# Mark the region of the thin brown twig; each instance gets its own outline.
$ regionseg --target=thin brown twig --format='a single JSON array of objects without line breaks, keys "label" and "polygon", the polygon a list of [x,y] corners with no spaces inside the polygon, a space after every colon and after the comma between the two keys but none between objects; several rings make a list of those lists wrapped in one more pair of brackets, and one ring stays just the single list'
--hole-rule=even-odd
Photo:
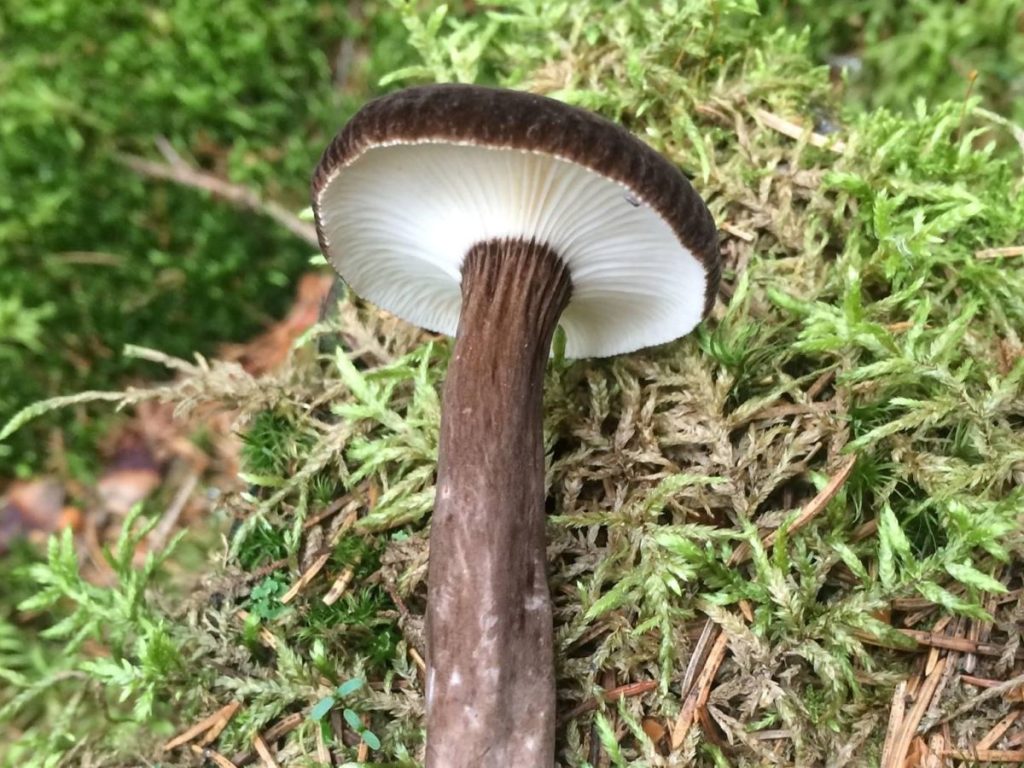
[{"label": "thin brown twig", "polygon": [[115,158],[125,166],[145,177],[169,181],[188,187],[204,191],[235,206],[267,216],[308,244],[316,246],[318,242],[314,226],[302,220],[286,207],[272,200],[266,200],[254,190],[225,180],[191,166],[171,148],[170,161],[166,163],[155,162],[135,155],[120,153]]},{"label": "thin brown twig", "polygon": [[878,522],[876,517],[856,527],[850,536],[851,541],[855,543],[863,540],[874,535],[878,529]]},{"label": "thin brown twig", "polygon": [[717,639],[721,631],[718,625],[709,619],[707,619],[695,644],[681,682],[681,690],[684,696],[691,690],[700,671],[705,667],[711,648]]},{"label": "thin brown twig", "polygon": [[217,713],[218,716],[216,721],[213,725],[203,736],[199,742],[203,746],[208,745],[217,740],[232,718],[241,706],[241,703],[236,701],[227,706]]},{"label": "thin brown twig", "polygon": [[408,645],[408,653],[420,672],[423,679],[425,679],[426,671],[426,662],[414,646]]},{"label": "thin brown twig", "polygon": [[266,564],[248,573],[240,574],[233,579],[234,583],[243,587],[246,585],[259,581],[268,575],[281,568],[287,566],[289,562],[289,558],[282,558]]},{"label": "thin brown twig", "polygon": [[765,730],[751,732],[749,735],[757,740],[764,741],[792,739],[793,731],[790,729],[767,729]]},{"label": "thin brown twig", "polygon": [[641,695],[654,690],[658,687],[658,682],[649,680],[636,682],[619,686],[606,690],[594,697],[583,702],[559,718],[560,723],[569,721],[598,708],[600,700],[610,704],[621,698],[628,698]]},{"label": "thin brown twig", "polygon": [[[308,715],[301,712],[295,712],[283,718],[261,734],[262,739],[267,743],[274,743],[299,726]],[[242,768],[252,763],[258,755],[254,750],[233,755],[233,765]]]},{"label": "thin brown twig", "polygon": [[347,496],[342,496],[332,502],[321,511],[307,519],[303,524],[303,529],[307,530],[315,526],[340,511],[351,499]]},{"label": "thin brown twig", "polygon": [[317,757],[318,761],[323,764],[329,766],[334,766],[333,758],[327,746],[323,733],[323,729],[318,727],[314,729],[316,739]]},{"label": "thin brown twig", "polygon": [[268,728],[262,735],[265,740],[269,743],[273,743],[292,731],[301,724],[305,716],[303,713],[296,712],[289,715]]},{"label": "thin brown twig", "polygon": [[[208,743],[216,738],[240,707],[240,702],[234,701],[198,722],[163,745],[163,751],[170,751],[191,741],[203,734],[208,734],[203,743]],[[214,732],[213,738],[208,738],[210,732]]]},{"label": "thin brown twig", "polygon": [[724,231],[746,242],[753,242],[756,238],[755,234],[742,229],[728,222],[725,222],[719,227]]},{"label": "thin brown twig", "polygon": [[[919,724],[918,730],[922,733],[926,733],[932,729],[937,720],[941,716],[940,705],[944,690],[953,678],[960,662],[960,654],[955,652],[949,652],[944,672],[931,696],[931,700]],[[956,632],[962,631],[963,621],[958,621]]]},{"label": "thin brown twig", "polygon": [[881,766],[891,765],[893,761],[892,756],[905,715],[907,686],[907,680],[901,680],[894,690],[886,732],[883,744],[883,750],[880,762]]},{"label": "thin brown twig", "polygon": [[687,692],[681,712],[671,730],[671,749],[676,750],[681,746],[697,716],[697,710],[705,705],[710,694],[711,685],[725,656],[728,645],[728,636],[719,627],[719,633],[712,646],[705,665],[691,690]]},{"label": "thin brown twig", "polygon": [[[277,650],[277,639],[267,626],[261,626],[258,632],[259,639],[265,646],[273,650]],[[244,623],[249,618],[250,614],[242,608],[235,611],[235,616]]]},{"label": "thin brown twig", "polygon": [[925,679],[910,710],[906,715],[900,725],[892,747],[888,750],[889,762],[883,762],[880,768],[903,768],[910,746],[918,726],[935,693],[946,667],[949,662],[948,658],[941,658],[932,671]]},{"label": "thin brown twig", "polygon": [[995,679],[978,677],[973,675],[964,674],[959,678],[962,683],[982,688],[991,688],[1003,682]]},{"label": "thin brown twig", "polygon": [[356,511],[351,511],[342,523],[332,534],[328,546],[323,549],[313,562],[285,594],[281,598],[281,603],[286,604],[293,600],[312,580],[324,567],[333,553],[333,548],[345,532],[354,525],[358,517]]},{"label": "thin brown twig", "polygon": [[322,602],[326,605],[333,605],[342,596],[354,577],[355,568],[359,565],[361,558],[357,556],[351,564],[345,567],[339,575],[334,581],[327,594],[322,598]]},{"label": "thin brown twig", "polygon": [[[897,632],[915,641],[920,645],[964,653],[973,653],[984,656],[997,657],[1002,654],[1003,648],[997,644],[976,642],[965,638],[937,635],[931,632],[900,628],[893,628]],[[859,631],[854,631],[855,636],[862,641],[871,645],[899,650],[907,650],[881,638]],[[1017,651],[1017,659],[1024,659],[1024,650]]]},{"label": "thin brown twig", "polygon": [[1010,712],[1005,716],[982,737],[975,745],[975,749],[982,750],[986,750],[992,748],[1020,716],[1024,714],[1024,710],[1017,709]]},{"label": "thin brown twig", "polygon": [[811,385],[805,393],[808,400],[814,401],[822,391],[831,383],[835,376],[836,372],[835,368],[830,368],[822,373]]},{"label": "thin brown twig", "polygon": [[774,406],[770,406],[755,412],[744,419],[739,423],[746,423],[754,421],[765,421],[803,415],[819,415],[837,410],[837,404],[834,399],[826,402],[813,402],[808,404],[800,403],[785,403]]},{"label": "thin brown twig", "polygon": [[[930,630],[930,633],[939,636],[964,637],[952,627],[950,632],[945,631],[952,621],[954,616],[948,615],[937,620]],[[932,672],[940,657],[940,650],[932,645],[927,654],[924,670],[926,676]]]},{"label": "thin brown twig", "polygon": [[[848,479],[855,465],[856,457],[850,457],[847,461],[833,476],[825,487],[809,502],[801,510],[785,530],[790,534],[805,526],[826,508]],[[734,566],[744,562],[751,557],[751,547],[743,542],[733,553],[729,560],[729,565]],[[762,543],[766,548],[771,546],[779,535],[778,528],[762,537]]]},{"label": "thin brown twig", "polygon": [[773,130],[795,140],[802,140],[806,137],[807,142],[816,147],[828,149],[838,154],[844,154],[847,145],[842,140],[816,133],[807,128],[787,119],[761,108],[756,108],[754,113],[763,123]]},{"label": "thin brown twig", "polygon": [[994,259],[1004,257],[1011,257],[1024,255],[1024,246],[1009,246],[1007,247],[990,248],[978,250],[974,254],[975,258],[982,259]]},{"label": "thin brown twig", "polygon": [[256,751],[266,768],[281,768],[264,740],[258,733],[253,738],[253,745]]},{"label": "thin brown twig", "polygon": [[234,762],[230,760],[222,754],[211,748],[197,745],[191,745],[192,752],[198,756],[208,759],[215,763],[220,768],[239,768]]},{"label": "thin brown twig", "polygon": [[1024,750],[970,750],[948,749],[943,751],[943,756],[974,763],[984,762],[1024,763]]}]

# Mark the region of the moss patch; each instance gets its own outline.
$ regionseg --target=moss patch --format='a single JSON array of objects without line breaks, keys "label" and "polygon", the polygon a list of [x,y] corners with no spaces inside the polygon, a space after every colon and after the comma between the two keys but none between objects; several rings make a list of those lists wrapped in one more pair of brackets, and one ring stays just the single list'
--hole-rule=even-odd
[{"label": "moss patch", "polygon": [[[845,106],[808,53],[806,36],[768,29],[751,2],[662,3],[581,1],[568,4],[518,4],[448,17],[397,3],[423,63],[393,78],[480,80],[546,92],[622,121],[685,169],[708,200],[722,231],[727,274],[713,317],[690,339],[614,360],[551,363],[546,386],[551,578],[558,636],[560,765],[878,764],[898,683],[950,669],[924,722],[952,713],[949,747],[969,743],[1008,710],[997,697],[956,712],[977,693],[960,674],[1000,681],[1020,673],[1024,394],[1024,259],[1014,254],[1024,227],[1021,153],[1003,124],[965,102],[918,102],[904,115]],[[413,765],[422,743],[421,626],[425,593],[426,538],[439,419],[438,391],[450,347],[347,297],[282,370],[257,381],[230,364],[176,365],[176,383],[125,395],[126,404],[157,396],[187,411],[210,404],[234,408],[247,432],[245,492],[228,497],[221,512],[236,523],[219,567],[185,599],[140,602],[114,638],[107,628],[66,625],[50,634],[98,643],[111,655],[102,665],[80,650],[17,669],[10,695],[0,693],[0,717],[20,729],[16,750],[101,755],[128,762],[153,753],[155,743],[236,699],[243,704],[215,745],[238,764],[251,760],[253,732],[271,730],[281,764],[315,764],[322,750],[351,761],[369,740],[345,723],[348,707],[380,742],[377,765]],[[58,735],[46,730],[46,688],[70,689],[72,682],[152,738],[125,741],[113,718],[81,714]],[[706,632],[722,634],[720,666],[697,728],[676,725],[706,651],[715,652]],[[74,599],[74,565],[60,549],[21,584],[56,579]],[[164,632],[173,636],[174,658],[146,656]],[[916,639],[947,647],[932,660],[912,652]],[[159,758],[165,765],[192,759],[184,748]],[[623,697],[606,703],[601,692],[622,686]],[[54,591],[54,616],[67,615]],[[323,600],[341,582],[338,601]],[[129,583],[114,595],[139,594]]]}]

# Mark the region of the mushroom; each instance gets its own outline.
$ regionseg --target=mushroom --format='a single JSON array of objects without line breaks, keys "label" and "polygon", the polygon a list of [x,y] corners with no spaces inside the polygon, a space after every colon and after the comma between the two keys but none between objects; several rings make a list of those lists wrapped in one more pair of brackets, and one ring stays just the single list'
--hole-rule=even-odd
[{"label": "mushroom", "polygon": [[720,271],[716,228],[706,206],[679,170],[626,130],[590,112],[538,95],[476,86],[447,84],[405,89],[366,104],[325,150],[312,181],[313,208],[322,252],[356,293],[422,328],[457,336],[444,387],[435,502],[431,521],[428,578],[426,711],[428,768],[458,768],[484,765],[549,768],[554,764],[555,689],[551,600],[547,583],[542,388],[553,332],[561,324],[567,358],[610,356],[669,341],[690,332],[714,304]]}]

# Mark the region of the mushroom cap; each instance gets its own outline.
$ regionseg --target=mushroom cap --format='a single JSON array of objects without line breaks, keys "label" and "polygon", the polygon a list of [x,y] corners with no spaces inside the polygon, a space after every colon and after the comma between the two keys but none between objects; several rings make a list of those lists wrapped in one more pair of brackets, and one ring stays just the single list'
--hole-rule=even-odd
[{"label": "mushroom cap", "polygon": [[369,102],[348,122],[324,152],[312,181],[313,207],[321,250],[355,292],[405,320],[434,331],[455,335],[461,303],[461,265],[472,245],[493,240],[518,239],[542,243],[553,249],[570,271],[573,292],[561,319],[568,357],[609,356],[669,341],[689,332],[713,306],[721,271],[716,228],[707,207],[678,168],[620,126],[592,113],[537,94],[468,85],[446,84],[405,89]]}]

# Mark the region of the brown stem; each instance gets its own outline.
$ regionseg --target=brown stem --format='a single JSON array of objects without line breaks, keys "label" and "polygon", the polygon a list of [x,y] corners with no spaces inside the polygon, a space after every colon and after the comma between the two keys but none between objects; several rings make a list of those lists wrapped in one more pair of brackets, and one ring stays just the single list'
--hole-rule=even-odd
[{"label": "brown stem", "polygon": [[521,768],[551,768],[554,761],[555,704],[552,615],[546,575],[544,464],[542,437],[542,385],[552,336],[571,289],[568,272],[551,248],[534,243],[504,240],[477,244],[468,253],[462,271],[462,305],[458,333],[444,391],[436,502],[431,523],[427,621],[427,768],[467,768],[488,765]]}]

